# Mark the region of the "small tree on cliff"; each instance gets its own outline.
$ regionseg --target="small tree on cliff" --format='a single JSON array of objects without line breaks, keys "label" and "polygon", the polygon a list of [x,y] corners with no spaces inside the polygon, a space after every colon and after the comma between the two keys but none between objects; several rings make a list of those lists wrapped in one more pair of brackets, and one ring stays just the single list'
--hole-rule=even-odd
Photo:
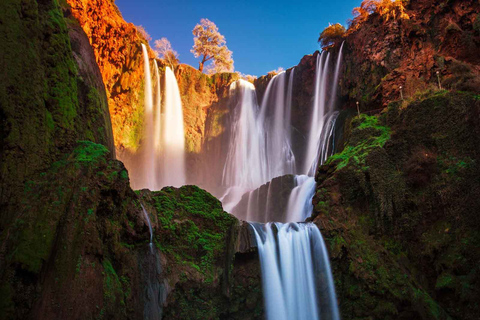
[{"label": "small tree on cliff", "polygon": [[229,72],[233,71],[233,65],[232,52],[227,48],[226,44],[225,37],[219,33],[217,26],[211,21],[207,19],[201,19],[200,24],[196,25],[192,32],[194,36],[194,45],[191,51],[196,58],[201,57],[201,61],[199,63],[199,71],[203,72],[204,66],[205,63],[213,59],[213,63],[207,70],[211,72]]},{"label": "small tree on cliff", "polygon": [[346,32],[346,30],[341,24],[337,23],[336,24],[330,25],[321,32],[318,41],[322,47],[323,48],[329,47],[329,46],[333,45],[342,40]]},{"label": "small tree on cliff", "polygon": [[142,37],[148,42],[153,39],[151,37],[142,25],[138,25],[140,26],[135,26],[135,27],[137,31],[141,36]]},{"label": "small tree on cliff", "polygon": [[176,66],[179,62],[178,57],[178,53],[174,50],[172,48],[171,44],[167,38],[164,37],[160,39],[154,41],[155,49],[156,54],[157,53],[158,57],[164,59],[166,63],[172,66]]},{"label": "small tree on cliff", "polygon": [[359,7],[353,9],[352,13],[355,17],[351,20],[349,20],[349,30],[355,30],[373,13],[377,13],[386,21],[393,19],[397,20],[398,19],[408,20],[409,16],[406,12],[404,2],[409,2],[406,0],[364,0]]}]

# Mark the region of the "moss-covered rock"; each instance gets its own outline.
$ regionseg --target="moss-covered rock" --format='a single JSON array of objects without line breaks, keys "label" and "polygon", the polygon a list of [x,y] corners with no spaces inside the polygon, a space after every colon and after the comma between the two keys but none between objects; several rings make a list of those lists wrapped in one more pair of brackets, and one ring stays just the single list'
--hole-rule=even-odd
[{"label": "moss-covered rock", "polygon": [[367,317],[378,319],[420,318],[425,319],[442,319],[451,318],[474,319],[478,311],[479,256],[475,248],[479,245],[479,220],[475,213],[480,209],[480,182],[479,151],[480,105],[473,93],[439,91],[406,104],[392,103],[386,112],[379,116],[354,118],[346,134],[348,138],[343,152],[333,156],[317,173],[318,188],[314,200],[316,221],[322,228],[330,247],[335,280],[343,318],[356,319]]},{"label": "moss-covered rock", "polygon": [[125,170],[121,163],[110,159],[105,146],[85,141],[79,143],[71,154],[56,162],[47,170],[25,184],[22,202],[17,209],[18,217],[5,236],[2,248],[2,270],[1,274],[2,292],[0,314],[2,319],[17,319],[29,317],[40,319],[63,318],[67,317],[72,319],[131,318],[143,317],[143,293],[141,285],[144,276],[139,268],[147,251],[148,229],[140,218],[141,210],[137,206],[136,194],[129,188],[129,181],[121,175]]},{"label": "moss-covered rock", "polygon": [[0,233],[5,234],[16,218],[16,207],[22,196],[23,184],[37,174],[45,170],[64,153],[69,152],[74,148],[77,140],[89,140],[110,147],[111,156],[114,156],[113,139],[103,85],[91,49],[72,45],[86,40],[85,33],[71,32],[70,24],[71,20],[65,19],[57,1],[25,1],[7,0],[0,4],[0,40],[3,44],[0,50],[2,81],[0,86],[1,144],[0,180],[2,192],[0,198],[2,217],[0,224]]},{"label": "moss-covered rock", "polygon": [[239,234],[248,226],[242,224],[233,216],[223,211],[220,201],[207,192],[195,186],[186,186],[179,188],[167,187],[154,193],[144,189],[139,192],[145,203],[147,210],[152,213],[156,246],[161,250],[164,261],[164,274],[170,289],[164,312],[164,319],[218,319],[222,318],[235,319],[260,319],[263,314],[263,305],[259,264],[257,253],[247,248],[245,252],[240,252],[238,248],[240,239]]}]

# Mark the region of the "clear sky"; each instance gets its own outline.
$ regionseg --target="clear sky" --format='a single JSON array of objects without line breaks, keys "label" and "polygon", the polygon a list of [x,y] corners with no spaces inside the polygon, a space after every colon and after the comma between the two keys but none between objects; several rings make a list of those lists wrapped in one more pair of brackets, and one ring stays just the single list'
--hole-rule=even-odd
[{"label": "clear sky", "polygon": [[235,1],[199,0],[195,1],[179,0],[115,0],[125,20],[144,27],[154,40],[165,37],[171,42],[173,49],[177,51],[181,62],[198,68],[198,61],[190,51],[193,44],[192,30],[201,18],[207,18],[215,23],[226,39],[228,48],[233,52],[235,70],[247,74],[260,76],[279,67],[286,69],[297,64],[304,55],[310,54],[319,49],[317,41],[320,32],[331,23],[340,23],[346,26],[346,20],[352,17],[351,12],[353,8],[360,5],[361,0],[319,0],[315,1],[285,0],[270,1],[260,0],[239,0]]}]

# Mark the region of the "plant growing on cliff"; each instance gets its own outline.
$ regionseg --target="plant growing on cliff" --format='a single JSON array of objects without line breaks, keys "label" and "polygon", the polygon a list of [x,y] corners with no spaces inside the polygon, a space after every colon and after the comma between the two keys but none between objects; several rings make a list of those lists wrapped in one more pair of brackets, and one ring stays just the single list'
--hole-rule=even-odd
[{"label": "plant growing on cliff", "polygon": [[267,73],[268,76],[274,76],[279,74],[280,73],[285,71],[283,67],[280,67],[275,70],[272,70]]},{"label": "plant growing on cliff", "polygon": [[201,61],[199,63],[199,71],[203,72],[204,64],[213,59],[213,63],[208,67],[208,73],[221,72],[233,72],[233,65],[232,52],[227,48],[225,38],[222,34],[219,33],[218,28],[213,22],[207,19],[201,19],[200,23],[196,25],[192,32],[194,36],[194,45],[191,51],[196,58],[201,57]]},{"label": "plant growing on cliff", "polygon": [[371,14],[376,13],[380,15],[385,21],[389,21],[391,19],[397,20],[404,19],[409,19],[409,16],[406,12],[404,4],[404,0],[364,0],[359,7],[353,9],[352,13],[354,17],[352,20],[349,20],[349,29],[356,30]]},{"label": "plant growing on cliff", "polygon": [[178,57],[178,53],[174,50],[173,50],[170,42],[167,38],[163,37],[163,38],[155,40],[154,44],[155,48],[154,52],[155,51],[159,58],[162,58],[168,64],[172,66],[176,66],[179,62]]},{"label": "plant growing on cliff", "polygon": [[346,29],[341,24],[337,23],[335,24],[331,24],[320,33],[318,40],[323,49],[339,42],[343,39],[346,32]]},{"label": "plant growing on cliff", "polygon": [[135,26],[135,27],[137,31],[147,42],[152,40],[152,38],[144,28],[144,27],[140,25],[141,26]]}]

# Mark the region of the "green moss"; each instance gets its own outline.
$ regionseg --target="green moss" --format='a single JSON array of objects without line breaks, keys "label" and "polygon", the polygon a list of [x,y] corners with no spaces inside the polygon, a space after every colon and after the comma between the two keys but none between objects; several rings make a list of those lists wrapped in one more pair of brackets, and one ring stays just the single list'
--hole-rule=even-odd
[{"label": "green moss", "polygon": [[230,229],[237,221],[234,217],[224,212],[219,201],[207,192],[195,186],[185,186],[179,189],[167,188],[153,194],[154,205],[158,213],[159,225],[159,242],[163,251],[174,256],[177,263],[189,265],[207,276],[207,282],[213,280],[215,265],[216,261],[222,258],[226,248],[226,238]]},{"label": "green moss", "polygon": [[[103,272],[104,279],[103,284],[104,300],[107,310],[115,308],[121,305],[123,306],[125,305],[124,298],[122,290],[122,285],[116,272],[111,263],[108,259],[104,259],[103,264],[104,271]],[[118,313],[118,310],[115,311]]]},{"label": "green moss", "polygon": [[127,178],[128,180],[128,172],[126,170],[122,170],[120,173],[120,176],[121,178],[126,180]]},{"label": "green moss", "polygon": [[[327,160],[327,164],[336,163],[338,169],[341,169],[347,166],[351,161],[355,164],[361,166],[365,165],[365,160],[368,154],[375,148],[382,148],[390,138],[390,128],[379,124],[378,117],[374,116],[369,116],[362,114],[359,118],[355,118],[352,122],[353,129],[352,132],[352,136],[356,136],[358,140],[346,146],[342,152],[332,156]],[[361,139],[362,137],[366,137],[366,139]]]},{"label": "green moss", "polygon": [[103,163],[106,163],[106,159],[105,156],[110,152],[105,146],[89,141],[79,141],[78,146],[73,152],[73,156],[76,162],[83,166],[96,166]]},{"label": "green moss", "polygon": [[478,33],[480,33],[480,14],[477,14],[475,21],[473,25],[474,30]]},{"label": "green moss", "polygon": [[440,276],[437,280],[435,286],[436,289],[448,288],[452,288],[452,287],[454,284],[454,277],[450,274],[447,273]]}]

